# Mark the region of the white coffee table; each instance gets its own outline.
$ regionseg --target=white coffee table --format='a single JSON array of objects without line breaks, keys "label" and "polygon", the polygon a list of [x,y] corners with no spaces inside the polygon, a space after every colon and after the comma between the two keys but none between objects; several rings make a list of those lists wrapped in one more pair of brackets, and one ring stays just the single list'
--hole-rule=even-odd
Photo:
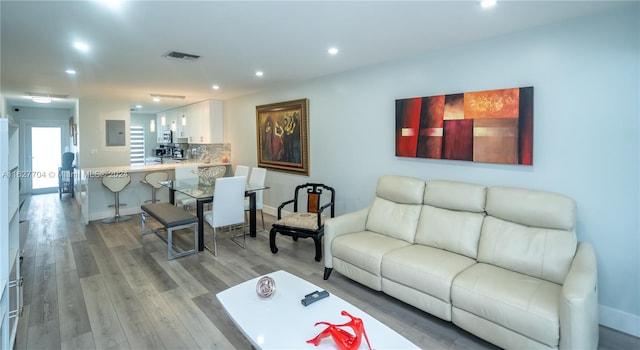
[{"label": "white coffee table", "polygon": [[[305,295],[322,288],[282,270],[267,274],[276,282],[276,292],[270,299],[264,300],[259,298],[256,293],[256,283],[261,276],[237,285],[217,294],[218,299],[231,319],[256,349],[337,349],[336,345],[330,337],[322,339],[318,347],[305,342],[327,328],[323,325],[313,326],[319,321],[341,324],[349,321],[348,317],[340,315],[343,309],[352,315],[361,318],[373,349],[419,349],[417,346],[371,316],[333,294],[306,307],[299,302]],[[367,344],[363,337],[360,349],[367,349]],[[351,328],[345,328],[350,332]]]}]

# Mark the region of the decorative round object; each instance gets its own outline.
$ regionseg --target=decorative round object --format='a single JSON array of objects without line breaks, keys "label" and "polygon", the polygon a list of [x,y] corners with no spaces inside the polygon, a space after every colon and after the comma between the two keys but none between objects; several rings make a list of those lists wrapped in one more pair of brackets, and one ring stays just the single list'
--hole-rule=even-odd
[{"label": "decorative round object", "polygon": [[228,163],[229,160],[227,156],[222,156],[221,158],[221,162],[224,163]]},{"label": "decorative round object", "polygon": [[259,279],[256,286],[256,291],[259,297],[263,299],[267,299],[273,296],[276,290],[276,285],[274,279],[268,276],[264,276]]}]

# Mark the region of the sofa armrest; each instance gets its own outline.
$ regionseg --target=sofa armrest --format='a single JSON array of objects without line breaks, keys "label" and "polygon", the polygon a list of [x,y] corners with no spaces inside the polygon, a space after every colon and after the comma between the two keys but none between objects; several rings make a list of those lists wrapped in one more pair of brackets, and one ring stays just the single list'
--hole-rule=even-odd
[{"label": "sofa armrest", "polygon": [[365,230],[365,226],[369,210],[369,208],[364,209],[328,219],[324,225],[324,260],[326,268],[333,268],[331,245],[334,238],[341,235],[353,232],[360,232]]},{"label": "sofa armrest", "polygon": [[591,243],[579,242],[574,258],[561,290],[560,311],[560,349],[597,349],[599,338],[597,267],[595,253]]}]

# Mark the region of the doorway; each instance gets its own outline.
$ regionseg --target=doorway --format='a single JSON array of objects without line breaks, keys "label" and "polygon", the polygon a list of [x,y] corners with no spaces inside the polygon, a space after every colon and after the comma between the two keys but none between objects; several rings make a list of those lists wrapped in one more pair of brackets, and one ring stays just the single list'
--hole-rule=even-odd
[{"label": "doorway", "polygon": [[60,127],[31,127],[31,145],[32,155],[31,159],[32,179],[32,189],[33,193],[47,193],[56,192],[58,188],[58,176],[57,171],[61,161],[61,137],[62,131]]},{"label": "doorway", "polygon": [[37,121],[33,120],[29,120],[21,124],[24,128],[24,141],[22,144],[25,153],[21,152],[24,156],[23,168],[25,172],[22,185],[25,189],[20,192],[35,194],[54,193],[58,191],[58,168],[61,164],[62,153],[69,144],[63,139],[63,135],[68,132],[67,125],[68,121],[48,120]]}]

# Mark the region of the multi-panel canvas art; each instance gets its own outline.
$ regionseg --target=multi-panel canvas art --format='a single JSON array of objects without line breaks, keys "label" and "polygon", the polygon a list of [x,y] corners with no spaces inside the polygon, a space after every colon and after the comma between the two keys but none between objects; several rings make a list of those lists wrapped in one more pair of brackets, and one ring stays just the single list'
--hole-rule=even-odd
[{"label": "multi-panel canvas art", "polygon": [[462,160],[478,162],[533,165],[533,87],[524,87],[413,98],[396,100],[396,156],[405,157]]}]

